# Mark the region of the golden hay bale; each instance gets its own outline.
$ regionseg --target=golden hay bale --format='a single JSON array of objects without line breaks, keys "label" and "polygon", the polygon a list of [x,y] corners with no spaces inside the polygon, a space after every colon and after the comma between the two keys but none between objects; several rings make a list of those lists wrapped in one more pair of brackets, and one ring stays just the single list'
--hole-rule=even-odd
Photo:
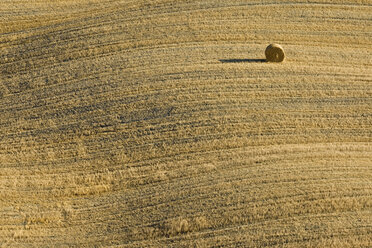
[{"label": "golden hay bale", "polygon": [[283,48],[280,45],[276,44],[271,44],[266,48],[265,52],[266,60],[269,62],[281,62],[284,60],[285,56]]}]

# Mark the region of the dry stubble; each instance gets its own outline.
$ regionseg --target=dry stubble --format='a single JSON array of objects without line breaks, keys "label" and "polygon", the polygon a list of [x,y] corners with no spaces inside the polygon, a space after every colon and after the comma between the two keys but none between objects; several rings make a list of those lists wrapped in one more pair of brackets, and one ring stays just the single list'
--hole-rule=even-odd
[{"label": "dry stubble", "polygon": [[[313,3],[298,1],[193,1],[42,1],[15,1],[0,3],[0,227],[0,244],[5,247],[90,247],[94,246],[129,247],[263,247],[274,246],[297,247],[371,247],[372,217],[372,95],[370,15],[371,7],[368,1],[320,1]],[[272,41],[285,46],[287,58],[283,64],[262,63],[264,49]],[[220,63],[231,61],[242,63]]]}]

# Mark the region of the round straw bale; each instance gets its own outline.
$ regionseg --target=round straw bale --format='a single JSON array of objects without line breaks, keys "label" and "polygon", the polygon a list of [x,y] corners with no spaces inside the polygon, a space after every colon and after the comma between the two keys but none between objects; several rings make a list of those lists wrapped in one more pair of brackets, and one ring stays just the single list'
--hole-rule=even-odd
[{"label": "round straw bale", "polygon": [[283,48],[280,45],[276,44],[271,44],[266,48],[265,52],[266,60],[269,62],[281,62],[284,60],[285,56]]}]

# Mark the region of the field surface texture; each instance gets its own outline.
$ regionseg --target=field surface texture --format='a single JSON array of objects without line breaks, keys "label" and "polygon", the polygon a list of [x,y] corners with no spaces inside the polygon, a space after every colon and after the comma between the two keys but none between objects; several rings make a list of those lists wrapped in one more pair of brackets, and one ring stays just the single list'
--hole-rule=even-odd
[{"label": "field surface texture", "polygon": [[[0,247],[263,247],[372,247],[372,0],[105,0],[0,0]],[[284,63],[265,63],[265,48],[272,43],[279,43],[287,54]]]}]

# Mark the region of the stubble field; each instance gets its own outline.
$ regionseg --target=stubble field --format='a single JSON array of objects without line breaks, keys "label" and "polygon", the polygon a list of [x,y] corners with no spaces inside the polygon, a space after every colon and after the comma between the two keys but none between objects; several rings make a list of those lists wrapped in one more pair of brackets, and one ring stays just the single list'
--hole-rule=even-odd
[{"label": "stubble field", "polygon": [[[100,1],[0,0],[0,247],[372,247],[372,2],[368,0],[251,0],[206,0]],[[266,46],[273,42],[281,44],[287,53],[284,63],[265,63],[264,51]]]}]

